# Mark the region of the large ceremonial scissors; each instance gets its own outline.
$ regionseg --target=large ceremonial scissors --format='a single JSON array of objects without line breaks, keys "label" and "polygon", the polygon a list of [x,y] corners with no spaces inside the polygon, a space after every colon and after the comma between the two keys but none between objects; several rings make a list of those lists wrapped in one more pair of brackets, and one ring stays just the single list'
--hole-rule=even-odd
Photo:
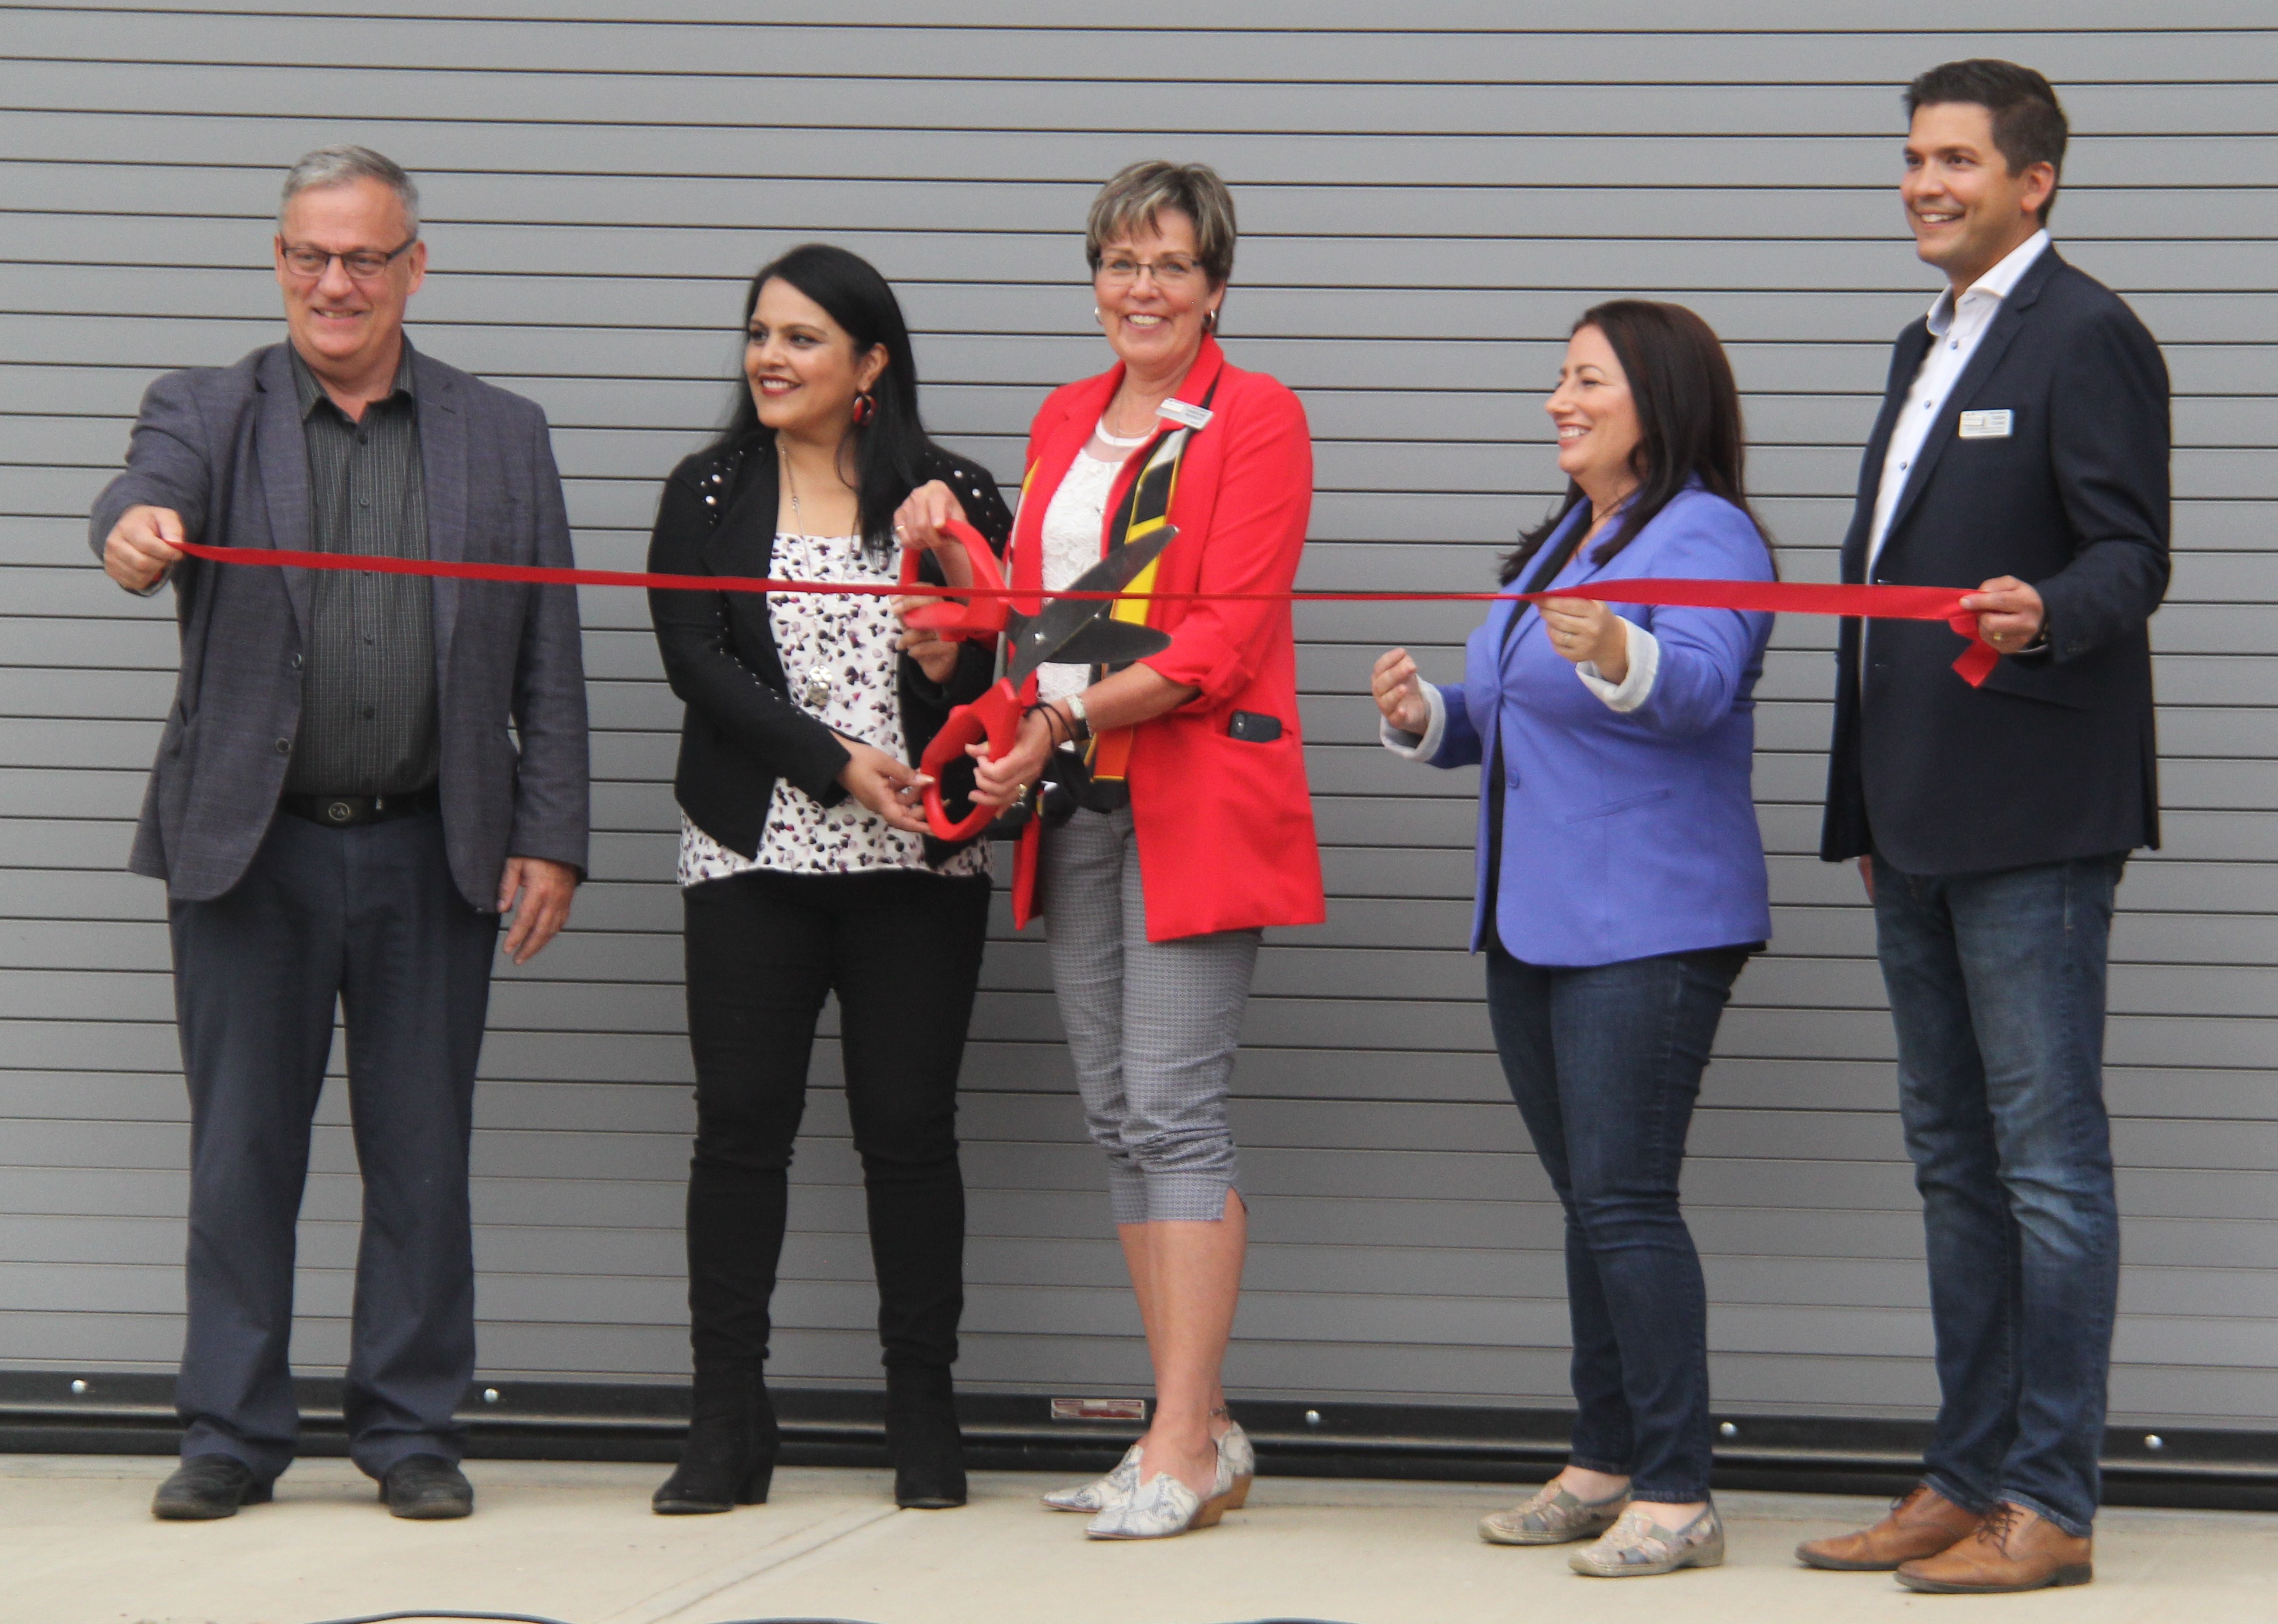
[{"label": "large ceremonial scissors", "polygon": [[[1043,594],[1008,597],[997,560],[984,538],[967,525],[952,521],[939,528],[963,547],[973,572],[972,585],[990,593],[969,602],[943,601],[917,608],[906,617],[908,624],[935,631],[948,641],[1002,635],[1012,654],[1006,673],[980,699],[956,708],[924,752],[920,766],[934,781],[925,789],[924,804],[930,831],[945,841],[976,837],[998,814],[995,808],[976,807],[962,821],[951,819],[943,796],[942,776],[947,767],[969,761],[967,747],[986,741],[991,759],[1003,755],[1014,742],[1022,716],[1035,697],[1037,668],[1045,663],[1121,664],[1168,647],[1169,634],[1146,625],[1111,618],[1117,603],[1113,599],[1054,597],[1035,613],[1021,613],[1017,602],[1036,603]],[[1166,525],[1111,553],[1063,590],[1087,594],[1120,593],[1177,537],[1176,527]],[[916,584],[919,553],[905,553],[903,585]]]}]

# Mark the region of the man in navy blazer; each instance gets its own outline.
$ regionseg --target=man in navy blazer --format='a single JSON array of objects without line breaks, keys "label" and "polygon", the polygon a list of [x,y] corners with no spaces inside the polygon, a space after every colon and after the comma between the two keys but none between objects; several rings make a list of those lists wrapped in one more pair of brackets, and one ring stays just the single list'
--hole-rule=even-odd
[{"label": "man in navy blazer", "polygon": [[2001,659],[1976,688],[1951,669],[1965,643],[1940,623],[1843,623],[1823,857],[1859,860],[1876,909],[1878,949],[1897,1034],[1902,1121],[1923,1205],[1942,1404],[1920,1486],[1874,1528],[1800,1546],[1801,1559],[1822,1568],[1890,1570],[1919,1591],[2001,1591],[2088,1581],[2117,1284],[2118,1224],[2101,1070],[2108,936],[2115,889],[2129,852],[2159,842],[2149,622],[2168,583],[2168,382],[2157,344],[2121,299],[2058,256],[2045,229],[2068,136],[2061,106],[2044,77],[2013,63],[1948,63],[1913,82],[1903,195],[1920,257],[1945,272],[1949,288],[1900,334],[1841,562],[1846,581],[1982,586],[1963,601]]},{"label": "man in navy blazer", "polygon": [[343,1396],[350,1451],[400,1517],[461,1517],[472,1508],[453,1413],[472,1375],[475,1349],[468,1166],[473,1085],[501,915],[515,915],[503,950],[527,960],[562,927],[587,856],[589,763],[577,614],[570,588],[216,563],[185,555],[178,543],[562,566],[572,561],[561,486],[539,408],[412,350],[401,320],[425,266],[412,180],[387,158],[358,147],[309,153],[287,176],[274,251],[290,339],[235,364],[161,377],[146,394],[123,471],[96,502],[89,539],[113,579],[141,594],[173,583],[183,656],[129,866],[166,882],[180,1036],[192,1106],[187,1315],[177,1403],[185,1429],[181,1464],[153,1501],[159,1517],[205,1521],[264,1499],[294,1454],[298,1420],[290,1369],[295,1229],[337,1003],[345,1014],[350,1100],[364,1204]]}]

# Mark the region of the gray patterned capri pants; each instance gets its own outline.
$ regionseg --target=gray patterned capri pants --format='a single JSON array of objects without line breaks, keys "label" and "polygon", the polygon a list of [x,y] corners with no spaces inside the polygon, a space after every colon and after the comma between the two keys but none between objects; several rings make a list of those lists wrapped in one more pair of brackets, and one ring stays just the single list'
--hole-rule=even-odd
[{"label": "gray patterned capri pants", "polygon": [[1239,1188],[1236,1155],[1227,1123],[1227,1098],[1239,1036],[1262,933],[1256,930],[1219,932],[1163,942],[1147,941],[1140,863],[1130,811],[1077,811],[1066,825],[1045,832],[1041,854],[1048,935],[1058,1000],[1093,1139],[1108,1155],[1112,1214],[1117,1224],[1222,1219],[1227,1191]]}]

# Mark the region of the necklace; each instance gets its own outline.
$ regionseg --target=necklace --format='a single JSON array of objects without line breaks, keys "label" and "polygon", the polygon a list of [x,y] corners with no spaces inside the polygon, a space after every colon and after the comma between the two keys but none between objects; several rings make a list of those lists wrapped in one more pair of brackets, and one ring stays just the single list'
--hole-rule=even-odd
[{"label": "necklace", "polygon": [[803,525],[803,515],[790,457],[778,447],[779,464],[795,518]]},{"label": "necklace", "polygon": [[[776,448],[779,470],[793,513],[795,525],[801,533],[806,533],[803,512],[791,460],[779,442]],[[883,570],[892,562],[892,549],[886,538],[860,535],[860,541],[863,560],[874,569]],[[857,495],[856,529],[859,532],[860,525],[860,499]]]},{"label": "necklace", "polygon": [[1637,487],[1632,486],[1601,509],[1594,500],[1592,506],[1590,532],[1594,533],[1618,513],[1636,492]]}]

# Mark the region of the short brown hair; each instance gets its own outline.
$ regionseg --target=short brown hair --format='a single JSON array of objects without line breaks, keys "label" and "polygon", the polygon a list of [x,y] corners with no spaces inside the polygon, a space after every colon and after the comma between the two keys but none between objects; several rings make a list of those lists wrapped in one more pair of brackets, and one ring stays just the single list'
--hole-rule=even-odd
[{"label": "short brown hair", "polygon": [[1185,214],[1194,226],[1198,262],[1215,287],[1222,286],[1230,279],[1237,236],[1235,207],[1227,188],[1214,170],[1203,164],[1174,165],[1159,159],[1132,164],[1116,173],[1103,188],[1089,208],[1086,231],[1086,254],[1089,265],[1097,274],[1107,243],[1136,229],[1153,227],[1161,211],[1171,210]]},{"label": "short brown hair", "polygon": [[[1980,105],[1988,111],[1994,143],[2014,177],[2037,163],[2047,162],[2060,174],[2068,139],[2068,122],[2051,83],[2038,72],[2002,59],[1964,59],[1934,67],[1913,80],[1903,97],[1909,119],[1923,105],[1961,103]],[[2045,226],[2056,197],[2053,190],[2037,215]]]}]

